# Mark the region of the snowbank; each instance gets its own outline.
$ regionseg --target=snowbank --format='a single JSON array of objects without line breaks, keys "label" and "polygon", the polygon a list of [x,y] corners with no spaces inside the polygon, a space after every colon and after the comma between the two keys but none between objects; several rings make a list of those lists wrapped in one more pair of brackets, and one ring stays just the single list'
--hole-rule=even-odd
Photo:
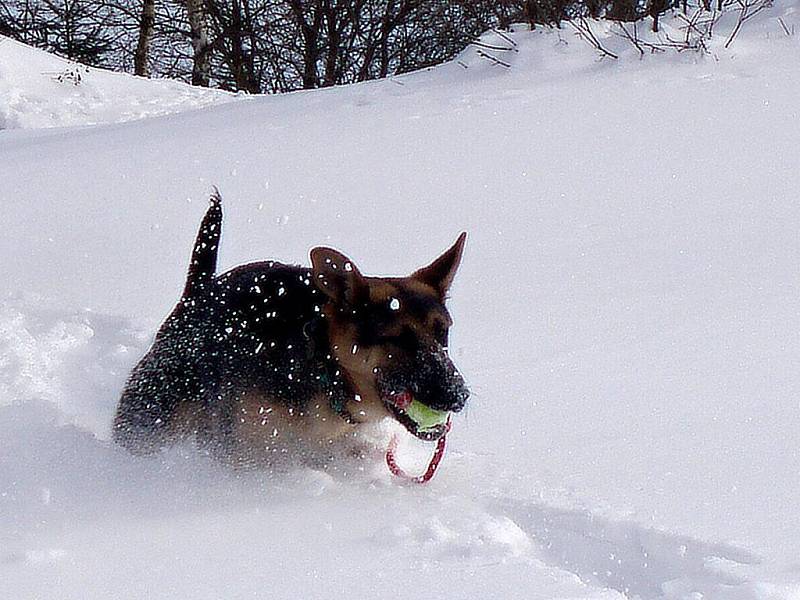
[{"label": "snowbank", "polygon": [[121,122],[162,115],[233,101],[238,96],[222,91],[199,88],[168,80],[153,80],[87,67],[27,46],[0,35],[0,129],[23,129],[89,125]]}]

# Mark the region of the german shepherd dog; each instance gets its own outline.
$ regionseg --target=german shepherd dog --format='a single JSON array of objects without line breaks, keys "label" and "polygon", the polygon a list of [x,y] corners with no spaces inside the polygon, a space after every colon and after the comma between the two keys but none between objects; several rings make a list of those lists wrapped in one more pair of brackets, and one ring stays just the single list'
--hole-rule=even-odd
[{"label": "german shepherd dog", "polygon": [[468,398],[469,390],[448,356],[448,331],[452,323],[444,301],[464,251],[465,233],[437,260],[408,277],[388,278],[363,276],[350,259],[332,248],[318,247],[311,250],[311,269],[269,261],[246,264],[215,276],[222,221],[221,198],[215,193],[197,236],[182,298],[157,333],[153,345],[131,373],[120,398],[113,426],[113,440],[135,454],[148,454],[190,436],[212,455],[234,465],[268,464],[277,461],[305,462],[307,456],[331,460],[339,442],[356,439],[363,426],[391,416],[417,437],[433,441],[446,433],[444,424],[422,433],[394,399],[411,397],[436,410],[460,412]]}]

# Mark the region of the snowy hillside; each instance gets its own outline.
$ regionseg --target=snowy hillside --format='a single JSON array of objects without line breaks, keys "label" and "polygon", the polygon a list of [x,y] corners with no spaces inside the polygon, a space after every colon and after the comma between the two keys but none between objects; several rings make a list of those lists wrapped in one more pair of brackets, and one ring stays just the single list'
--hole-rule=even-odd
[{"label": "snowy hillside", "polygon": [[[117,122],[229,100],[209,91],[94,71],[77,86],[20,78],[54,68],[22,66],[14,55],[49,60],[4,40],[0,48],[0,161],[0,598],[61,600],[170,598],[472,598],[622,600],[800,600],[800,450],[800,279],[799,39],[783,34],[776,18],[799,25],[794,5],[785,4],[751,22],[728,51],[716,44],[713,57],[681,52],[644,58],[611,34],[605,39],[621,60],[603,60],[569,31],[517,32],[501,66],[470,49],[450,65],[394,79],[287,96],[259,97],[127,123]],[[122,383],[180,294],[192,240],[213,184],[225,197],[222,268],[263,257],[307,265],[309,248],[324,243],[348,252],[366,274],[407,274],[436,256],[463,230],[470,232],[464,261],[451,294],[452,354],[474,391],[469,409],[455,418],[448,454],[431,485],[413,488],[394,481],[382,463],[351,473],[351,464],[329,473],[305,469],[283,474],[229,472],[184,447],[151,459],[134,458],[109,444],[110,422]],[[406,438],[401,460],[421,465],[430,448]],[[114,123],[95,127],[19,130],[93,122]]]},{"label": "snowy hillside", "polygon": [[89,67],[33,49],[0,35],[0,129],[59,127],[128,121],[142,118],[169,114],[189,109],[218,104],[236,99],[236,95],[216,90],[203,89],[168,80],[151,80]]}]

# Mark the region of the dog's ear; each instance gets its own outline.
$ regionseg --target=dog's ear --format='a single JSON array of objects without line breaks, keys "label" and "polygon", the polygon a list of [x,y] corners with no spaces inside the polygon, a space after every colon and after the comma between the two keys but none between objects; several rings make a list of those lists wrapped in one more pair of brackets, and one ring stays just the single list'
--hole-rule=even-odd
[{"label": "dog's ear", "polygon": [[412,277],[434,288],[439,294],[441,299],[444,300],[454,278],[462,257],[467,233],[463,232],[452,246],[438,258],[429,265],[418,270],[412,275]]},{"label": "dog's ear", "polygon": [[331,299],[335,304],[353,306],[368,297],[368,285],[356,266],[348,257],[333,249],[325,247],[315,247],[310,253],[314,280],[316,287]]}]

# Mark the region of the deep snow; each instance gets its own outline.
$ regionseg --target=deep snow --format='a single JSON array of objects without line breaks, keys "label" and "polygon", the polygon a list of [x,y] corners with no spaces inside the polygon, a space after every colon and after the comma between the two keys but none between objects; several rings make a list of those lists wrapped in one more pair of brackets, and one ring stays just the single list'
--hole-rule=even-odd
[{"label": "deep snow", "polygon": [[[611,36],[622,61],[601,61],[568,31],[517,32],[518,51],[502,55],[513,67],[503,70],[469,50],[456,62],[422,73],[333,90],[246,99],[203,110],[100,127],[0,132],[0,257],[0,598],[327,598],[344,592],[353,598],[441,596],[456,598],[645,598],[737,600],[800,598],[797,431],[800,426],[800,306],[798,284],[800,210],[794,198],[800,183],[798,38],[783,36],[775,16],[797,22],[789,4],[774,9],[744,31],[730,51],[637,59]],[[310,247],[327,243],[347,252],[367,274],[406,274],[435,256],[463,229],[470,232],[465,259],[452,293],[452,353],[475,392],[469,410],[455,421],[448,454],[435,480],[425,488],[398,485],[380,464],[358,472],[229,473],[183,447],[152,460],[132,458],[107,443],[113,406],[126,376],[180,292],[192,240],[213,183],[225,196],[222,266],[268,257],[305,264]],[[0,84],[74,112],[45,89],[10,83],[0,68]],[[97,73],[97,86],[113,97],[128,78]],[[403,460],[421,459],[427,449],[407,440]],[[29,104],[17,104],[15,126],[50,124],[23,118]],[[0,65],[10,65],[7,42],[0,45]],[[162,104],[162,82],[154,82],[154,105]],[[10,95],[0,95],[0,105],[7,115]],[[29,60],[50,60],[28,49]]]}]

